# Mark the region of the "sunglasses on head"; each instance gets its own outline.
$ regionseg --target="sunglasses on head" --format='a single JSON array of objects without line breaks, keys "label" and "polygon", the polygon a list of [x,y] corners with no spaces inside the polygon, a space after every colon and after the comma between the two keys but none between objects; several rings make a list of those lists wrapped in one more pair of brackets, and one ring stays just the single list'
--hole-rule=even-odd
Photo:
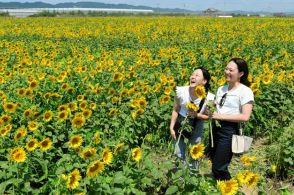
[{"label": "sunglasses on head", "polygon": [[221,108],[224,104],[227,96],[227,93],[225,93],[222,97],[220,101],[219,105]]}]

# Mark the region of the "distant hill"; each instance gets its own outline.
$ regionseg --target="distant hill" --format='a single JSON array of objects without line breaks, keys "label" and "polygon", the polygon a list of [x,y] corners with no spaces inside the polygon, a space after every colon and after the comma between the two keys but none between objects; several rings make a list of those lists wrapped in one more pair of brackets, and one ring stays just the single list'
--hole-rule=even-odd
[{"label": "distant hill", "polygon": [[52,4],[41,2],[28,2],[24,3],[16,2],[9,2],[3,3],[5,2],[0,2],[0,9],[12,9],[33,8],[100,8],[121,9],[143,9],[152,10],[156,12],[162,12],[183,13],[193,13],[194,11],[184,9],[180,9],[176,8],[177,9],[161,8],[156,8],[145,6],[137,6],[125,4],[108,4],[96,2],[86,2],[68,3],[64,3]]}]

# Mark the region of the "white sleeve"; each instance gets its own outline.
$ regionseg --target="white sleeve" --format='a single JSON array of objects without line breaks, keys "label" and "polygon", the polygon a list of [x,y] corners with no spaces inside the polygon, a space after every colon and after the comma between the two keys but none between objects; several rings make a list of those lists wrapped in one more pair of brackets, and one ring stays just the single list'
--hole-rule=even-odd
[{"label": "white sleeve", "polygon": [[246,87],[244,91],[243,89],[243,92],[240,98],[240,102],[242,106],[250,102],[254,102],[254,96],[252,90],[248,87]]},{"label": "white sleeve", "polygon": [[176,86],[176,95],[179,100],[182,96],[183,90],[183,88],[182,87]]}]

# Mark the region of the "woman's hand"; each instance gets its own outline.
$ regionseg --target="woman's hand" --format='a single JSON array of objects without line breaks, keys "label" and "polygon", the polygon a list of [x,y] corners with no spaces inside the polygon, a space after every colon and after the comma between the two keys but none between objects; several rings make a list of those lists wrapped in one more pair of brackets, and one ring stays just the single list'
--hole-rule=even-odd
[{"label": "woman's hand", "polygon": [[215,112],[211,114],[208,116],[212,119],[219,120],[223,120],[222,114]]},{"label": "woman's hand", "polygon": [[173,139],[176,141],[176,134],[174,129],[170,129],[170,133]]},{"label": "woman's hand", "polygon": [[199,113],[193,110],[188,110],[187,115],[192,118],[197,118],[197,115]]}]

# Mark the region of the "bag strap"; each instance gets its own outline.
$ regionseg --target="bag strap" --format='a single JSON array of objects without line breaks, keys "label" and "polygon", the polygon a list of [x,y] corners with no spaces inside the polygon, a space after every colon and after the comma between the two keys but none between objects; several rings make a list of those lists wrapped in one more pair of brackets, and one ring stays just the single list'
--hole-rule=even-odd
[{"label": "bag strap", "polygon": [[[239,122],[239,126],[238,124],[239,128],[239,135],[241,135],[242,137],[243,133],[243,129],[244,123],[243,122]],[[239,103],[240,107],[239,108],[241,112],[242,110],[242,108],[240,95],[238,96],[239,98]]]},{"label": "bag strap", "polygon": [[[204,104],[205,100],[205,98],[201,99],[199,106],[199,108],[197,112],[198,114],[200,112]],[[193,121],[193,127],[195,127],[197,122],[197,118],[194,118]]]},{"label": "bag strap", "polygon": [[243,122],[239,123],[239,135],[241,135],[242,137],[243,133],[243,123],[241,123]]},{"label": "bag strap", "polygon": [[199,105],[199,108],[197,112],[199,113],[201,110],[204,104],[205,100],[205,98],[204,98],[202,99],[201,100],[201,101]]}]

